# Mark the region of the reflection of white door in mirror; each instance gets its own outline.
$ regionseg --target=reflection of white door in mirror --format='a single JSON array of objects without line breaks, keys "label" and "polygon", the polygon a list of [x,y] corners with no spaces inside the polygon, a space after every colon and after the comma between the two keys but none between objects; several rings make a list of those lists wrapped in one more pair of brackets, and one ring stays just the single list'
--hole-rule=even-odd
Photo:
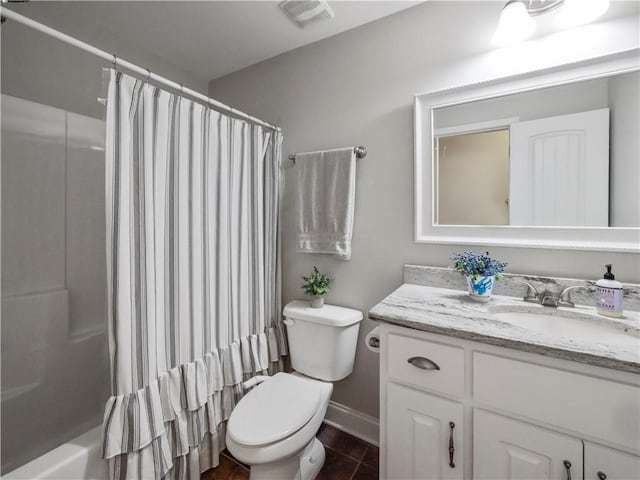
[{"label": "reflection of white door in mirror", "polygon": [[574,226],[584,226],[605,227],[609,226],[608,213],[609,187],[609,108],[539,119],[511,124],[510,136],[511,153],[510,176],[510,198],[509,225]]}]

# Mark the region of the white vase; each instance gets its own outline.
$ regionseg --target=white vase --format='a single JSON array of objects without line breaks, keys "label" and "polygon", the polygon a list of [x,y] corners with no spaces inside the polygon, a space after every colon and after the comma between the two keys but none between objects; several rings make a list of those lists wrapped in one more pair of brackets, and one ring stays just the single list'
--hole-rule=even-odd
[{"label": "white vase", "polygon": [[324,296],[320,295],[317,295],[312,298],[311,303],[311,308],[322,308],[324,305]]},{"label": "white vase", "polygon": [[495,276],[479,276],[474,278],[473,276],[466,276],[470,298],[475,301],[482,302],[488,302],[490,299],[492,290],[495,280]]}]

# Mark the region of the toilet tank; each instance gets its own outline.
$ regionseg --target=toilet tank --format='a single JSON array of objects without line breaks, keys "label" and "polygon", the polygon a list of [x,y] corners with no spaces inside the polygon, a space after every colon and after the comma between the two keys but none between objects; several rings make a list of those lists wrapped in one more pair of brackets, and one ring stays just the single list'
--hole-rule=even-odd
[{"label": "toilet tank", "polygon": [[297,371],[307,376],[326,381],[337,381],[352,373],[360,323],[363,317],[360,311],[332,305],[325,305],[321,308],[311,308],[309,302],[303,301],[292,301],[286,305],[283,312],[287,329],[290,356],[292,367]]}]

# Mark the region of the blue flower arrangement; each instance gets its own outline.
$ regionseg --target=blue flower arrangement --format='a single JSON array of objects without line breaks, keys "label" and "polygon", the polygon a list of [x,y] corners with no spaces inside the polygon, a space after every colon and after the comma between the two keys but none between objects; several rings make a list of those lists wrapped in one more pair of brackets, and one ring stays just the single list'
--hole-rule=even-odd
[{"label": "blue flower arrangement", "polygon": [[466,276],[471,276],[475,282],[480,276],[495,276],[495,280],[499,280],[503,277],[502,273],[507,263],[491,258],[488,252],[481,254],[468,251],[461,253],[455,253],[451,259],[454,263],[453,268]]}]

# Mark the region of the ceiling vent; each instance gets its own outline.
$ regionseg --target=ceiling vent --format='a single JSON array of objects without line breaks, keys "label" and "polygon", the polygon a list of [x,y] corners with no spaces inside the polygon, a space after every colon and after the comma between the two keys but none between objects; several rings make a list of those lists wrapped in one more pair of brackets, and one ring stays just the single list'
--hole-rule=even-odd
[{"label": "ceiling vent", "polygon": [[335,14],[325,0],[285,0],[280,3],[280,7],[287,16],[298,26],[302,28],[309,24],[320,20],[333,18]]}]

